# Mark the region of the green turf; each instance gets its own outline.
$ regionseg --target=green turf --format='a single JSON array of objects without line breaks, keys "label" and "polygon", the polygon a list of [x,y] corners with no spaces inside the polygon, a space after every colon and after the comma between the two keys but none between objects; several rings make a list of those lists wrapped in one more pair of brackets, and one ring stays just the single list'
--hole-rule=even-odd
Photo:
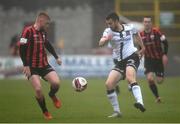
[{"label": "green turf", "polygon": [[160,94],[162,97],[163,103],[159,104],[155,103],[155,100],[147,85],[147,82],[143,79],[139,80],[144,98],[144,102],[147,109],[146,113],[142,113],[133,107],[134,99],[131,93],[127,89],[127,83],[124,81],[120,83],[121,91],[119,98],[120,105],[123,116],[122,118],[107,118],[108,115],[112,113],[112,108],[107,98],[104,83],[105,79],[88,79],[88,87],[86,91],[79,93],[72,90],[71,84],[71,80],[62,80],[61,90],[58,93],[62,100],[62,109],[55,109],[51,101],[47,94],[49,90],[49,85],[45,82],[43,82],[43,91],[45,95],[47,104],[49,111],[53,114],[53,119],[50,121],[45,121],[34,97],[34,93],[31,86],[29,82],[25,80],[0,80],[0,122],[31,122],[29,123],[38,122],[59,122],[63,123],[67,122],[71,123],[72,122],[93,122],[97,123],[101,122],[103,123],[124,122],[122,123],[129,122],[161,122],[165,123],[172,122],[180,122],[180,100],[179,96],[180,92],[180,78],[167,78],[163,85],[158,85]]}]

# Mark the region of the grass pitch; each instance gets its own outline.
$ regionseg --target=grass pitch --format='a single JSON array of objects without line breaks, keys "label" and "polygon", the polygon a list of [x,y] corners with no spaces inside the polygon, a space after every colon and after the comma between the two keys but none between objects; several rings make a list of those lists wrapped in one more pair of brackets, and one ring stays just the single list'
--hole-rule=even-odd
[{"label": "grass pitch", "polygon": [[157,122],[157,123],[180,122],[180,100],[179,96],[180,92],[180,78],[167,78],[163,84],[158,86],[160,95],[163,101],[161,104],[155,103],[155,100],[149,88],[145,79],[142,79],[138,81],[141,87],[143,95],[145,106],[147,110],[145,113],[140,112],[139,110],[135,109],[133,105],[135,100],[131,93],[128,90],[126,81],[121,81],[119,85],[120,85],[120,95],[118,96],[121,109],[123,116],[122,118],[107,118],[108,115],[112,113],[112,108],[106,96],[105,85],[104,87],[105,78],[101,79],[88,79],[88,86],[85,91],[80,93],[76,92],[72,89],[71,82],[72,79],[67,80],[63,79],[60,90],[58,94],[62,101],[62,108],[58,109],[54,107],[50,98],[48,97],[49,85],[47,82],[42,82],[43,87],[43,91],[45,95],[46,101],[47,106],[53,117],[53,119],[49,121],[44,120],[41,111],[36,102],[33,91],[31,85],[28,81],[24,80],[0,80],[0,122],[27,123],[49,122],[70,123],[122,123],[127,123],[134,122],[138,123],[141,122],[146,123],[146,122],[150,123]]}]

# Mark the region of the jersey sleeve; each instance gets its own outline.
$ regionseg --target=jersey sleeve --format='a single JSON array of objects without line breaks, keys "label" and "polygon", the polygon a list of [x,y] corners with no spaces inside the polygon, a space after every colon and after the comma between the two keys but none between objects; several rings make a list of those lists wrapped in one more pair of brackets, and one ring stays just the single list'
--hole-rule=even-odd
[{"label": "jersey sleeve", "polygon": [[106,28],[103,33],[102,38],[107,38],[113,34],[111,33],[109,28]]},{"label": "jersey sleeve", "polygon": [[163,45],[163,53],[166,54],[168,53],[168,42],[164,34],[163,34],[159,31],[161,33],[160,38],[161,41]]},{"label": "jersey sleeve", "polygon": [[24,28],[24,29],[21,36],[19,43],[20,47],[19,45],[19,49],[20,57],[22,61],[24,66],[28,66],[29,64],[26,58],[27,54],[28,45],[27,45],[30,39],[30,32],[28,28]]},{"label": "jersey sleeve", "polygon": [[58,56],[55,51],[53,47],[49,41],[46,35],[45,36],[45,46],[48,51],[53,55],[55,59],[58,59]]},{"label": "jersey sleeve", "polygon": [[155,31],[153,32],[156,32],[159,37],[162,43],[163,42],[166,40],[166,39],[165,35],[157,28],[152,29]]},{"label": "jersey sleeve", "polygon": [[154,29],[157,33],[159,37],[161,42],[163,45],[163,53],[166,54],[168,53],[168,42],[164,34],[162,33],[161,32],[159,29],[155,28]]},{"label": "jersey sleeve", "polygon": [[20,44],[27,44],[29,40],[30,34],[30,32],[28,28],[24,28],[22,33],[21,36],[20,40]]}]

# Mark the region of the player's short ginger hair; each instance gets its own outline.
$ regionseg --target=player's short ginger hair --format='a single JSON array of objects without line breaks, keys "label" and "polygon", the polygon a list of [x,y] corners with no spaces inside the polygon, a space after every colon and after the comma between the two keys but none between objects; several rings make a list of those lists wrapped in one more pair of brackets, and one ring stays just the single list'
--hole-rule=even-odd
[{"label": "player's short ginger hair", "polygon": [[39,18],[44,18],[44,17],[48,19],[49,21],[50,19],[50,17],[47,12],[39,12],[37,16],[37,20]]}]

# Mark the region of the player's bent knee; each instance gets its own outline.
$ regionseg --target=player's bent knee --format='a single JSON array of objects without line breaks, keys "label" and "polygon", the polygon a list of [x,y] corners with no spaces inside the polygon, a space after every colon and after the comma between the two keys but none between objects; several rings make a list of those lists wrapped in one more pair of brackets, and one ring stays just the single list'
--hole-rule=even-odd
[{"label": "player's bent knee", "polygon": [[137,81],[136,80],[136,78],[134,73],[133,73],[130,72],[126,73],[126,79],[129,83]]},{"label": "player's bent knee", "polygon": [[150,78],[151,79],[147,79],[149,84],[150,85],[155,83],[154,79]]},{"label": "player's bent knee", "polygon": [[137,81],[133,78],[126,78],[126,79],[129,83],[130,84],[134,82],[135,82]]},{"label": "player's bent knee", "polygon": [[147,78],[148,82],[154,81],[154,79],[152,78]]},{"label": "player's bent knee", "polygon": [[111,90],[114,89],[113,83],[109,82],[105,82],[107,83],[105,85],[107,90]]},{"label": "player's bent knee", "polygon": [[60,83],[53,83],[51,86],[57,89],[58,89],[60,85],[58,84]]},{"label": "player's bent knee", "polygon": [[35,89],[36,95],[37,98],[41,98],[43,96],[41,88],[37,88]]},{"label": "player's bent knee", "polygon": [[54,83],[59,85],[60,84],[60,80],[57,76],[54,80]]},{"label": "player's bent knee", "polygon": [[58,80],[52,80],[54,81],[50,81],[50,84],[53,86],[59,87],[60,83],[60,81]]},{"label": "player's bent knee", "polygon": [[153,77],[149,76],[148,75],[147,80],[149,84],[153,84],[155,82]]},{"label": "player's bent knee", "polygon": [[126,79],[129,83],[130,84],[137,81],[135,79],[133,76],[126,76]]}]

